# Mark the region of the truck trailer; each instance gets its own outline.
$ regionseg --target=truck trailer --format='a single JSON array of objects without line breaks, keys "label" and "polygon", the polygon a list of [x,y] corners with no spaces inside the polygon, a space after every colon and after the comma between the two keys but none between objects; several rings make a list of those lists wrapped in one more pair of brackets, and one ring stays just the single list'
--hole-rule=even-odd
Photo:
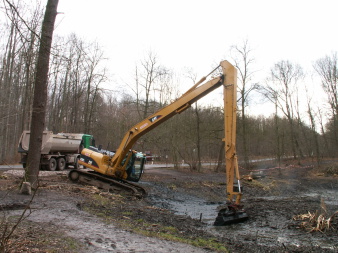
[{"label": "truck trailer", "polygon": [[[55,134],[51,131],[44,131],[43,134],[41,151],[40,168],[42,170],[63,170],[70,166],[74,167],[77,170],[79,166],[78,161],[80,158],[80,154],[83,148],[88,148],[91,146],[95,146],[95,142],[92,135],[76,133],[61,133]],[[19,141],[18,151],[21,155],[21,162],[24,168],[26,168],[27,158],[29,151],[30,131],[23,131],[23,132]]]}]

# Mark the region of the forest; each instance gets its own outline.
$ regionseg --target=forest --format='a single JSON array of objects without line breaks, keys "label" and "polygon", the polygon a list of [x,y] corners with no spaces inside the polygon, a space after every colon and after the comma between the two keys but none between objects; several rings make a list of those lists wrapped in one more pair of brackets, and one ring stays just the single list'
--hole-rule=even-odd
[{"label": "forest", "polygon": [[[338,144],[337,128],[338,126],[337,55],[335,51],[316,60],[311,69],[306,71],[301,66],[286,59],[275,63],[268,75],[258,82],[253,82],[255,71],[254,51],[250,46],[249,39],[224,50],[229,56],[228,60],[238,68],[238,91],[237,150],[240,163],[250,167],[250,160],[260,158],[275,158],[280,162],[289,157],[297,159],[308,157],[318,162],[327,157],[336,157]],[[46,122],[46,129],[55,133],[62,132],[93,134],[97,143],[110,150],[116,149],[128,129],[141,120],[173,101],[181,95],[200,78],[191,70],[186,72],[183,78],[159,61],[160,52],[150,52],[135,66],[131,78],[134,83],[124,84],[115,84],[111,77],[115,69],[110,69],[105,54],[99,43],[82,39],[75,34],[70,34],[66,37],[55,36],[53,40],[48,81],[48,96]],[[29,130],[32,112],[33,93],[43,9],[40,5],[34,9],[19,5],[14,9],[5,4],[1,9],[4,17],[1,21],[0,32],[1,36],[0,45],[0,139],[1,145],[0,164],[18,163],[20,159],[17,150],[19,138],[23,130]],[[222,140],[224,136],[223,105],[196,102],[189,109],[166,122],[141,138],[135,146],[138,151],[150,152],[158,162],[187,163],[191,169],[202,170],[202,163],[219,161],[223,157],[224,147]],[[268,116],[258,112],[252,114],[252,102],[259,95],[267,107],[273,108],[274,113]],[[326,95],[320,103],[314,102],[317,92],[312,95],[309,91],[314,85]],[[180,83],[184,78],[191,81],[187,84]],[[304,105],[300,106],[300,99]]]}]

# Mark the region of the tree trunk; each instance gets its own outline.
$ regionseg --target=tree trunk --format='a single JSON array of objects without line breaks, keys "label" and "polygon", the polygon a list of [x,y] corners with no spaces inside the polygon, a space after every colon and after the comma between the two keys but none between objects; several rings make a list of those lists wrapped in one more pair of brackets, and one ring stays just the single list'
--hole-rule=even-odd
[{"label": "tree trunk", "polygon": [[[197,157],[197,171],[200,172],[202,168],[201,155],[201,145],[200,122],[201,124],[200,116],[198,111],[197,102],[195,104],[196,125],[196,139]],[[195,159],[195,157],[192,158]]]},{"label": "tree trunk", "polygon": [[215,172],[220,172],[222,168],[222,164],[224,156],[225,144],[225,143],[226,142],[222,141],[221,147],[220,147],[218,156],[217,163],[215,168]]},{"label": "tree trunk", "polygon": [[40,45],[37,63],[35,81],[34,91],[33,110],[32,114],[29,152],[27,159],[27,167],[24,180],[29,182],[34,190],[38,187],[38,177],[40,165],[40,161],[42,140],[42,136],[45,124],[45,120],[47,96],[47,86],[49,66],[49,60],[55,21],[57,13],[58,0],[48,0],[42,27]]},{"label": "tree trunk", "polygon": [[246,100],[244,99],[245,95],[244,93],[240,96],[242,96],[241,102],[242,102],[241,116],[242,120],[242,129],[243,147],[243,155],[245,167],[248,169],[250,168],[250,164],[248,152],[247,137],[247,124],[245,108],[245,102]]},{"label": "tree trunk", "polygon": [[278,109],[277,102],[276,100],[275,109],[275,114],[274,118],[275,122],[275,127],[276,145],[276,156],[278,164],[278,166],[281,166],[281,158],[282,154],[281,152],[280,135],[279,127],[278,116]]}]

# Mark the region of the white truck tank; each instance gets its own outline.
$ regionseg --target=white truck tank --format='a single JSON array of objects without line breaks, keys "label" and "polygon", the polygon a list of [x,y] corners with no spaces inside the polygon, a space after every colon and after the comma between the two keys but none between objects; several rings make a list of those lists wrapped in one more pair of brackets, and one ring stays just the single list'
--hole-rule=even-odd
[{"label": "white truck tank", "polygon": [[[62,170],[70,166],[78,168],[78,161],[82,147],[84,143],[82,138],[85,134],[73,133],[61,133],[55,134],[51,131],[44,131],[42,139],[41,155],[40,164],[40,169],[57,170],[55,169]],[[18,152],[21,153],[21,162],[24,168],[26,167],[27,158],[29,151],[30,131],[23,131],[19,143]]]},{"label": "white truck tank", "polygon": [[[55,134],[51,131],[44,131],[43,134],[42,143],[41,154],[48,154],[56,152],[69,153],[78,153],[82,139],[83,134],[65,133],[61,133]],[[20,139],[20,143],[21,145],[22,151],[27,151],[27,153],[29,149],[30,131],[24,131]]]}]

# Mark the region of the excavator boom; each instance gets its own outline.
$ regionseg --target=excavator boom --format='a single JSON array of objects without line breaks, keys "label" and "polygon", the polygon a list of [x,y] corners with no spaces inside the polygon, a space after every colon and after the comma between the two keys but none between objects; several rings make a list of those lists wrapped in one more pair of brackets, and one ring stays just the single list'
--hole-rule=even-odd
[{"label": "excavator boom", "polygon": [[[81,153],[81,158],[79,164],[91,169],[97,174],[100,174],[106,178],[127,182],[123,180],[133,181],[137,182],[140,178],[142,174],[144,157],[139,157],[140,163],[138,167],[138,173],[135,172],[135,164],[137,152],[131,150],[136,141],[142,136],[175,115],[180,113],[189,108],[195,102],[217,88],[223,85],[224,93],[224,110],[225,138],[222,140],[225,141],[225,151],[226,171],[227,193],[228,208],[231,211],[224,210],[220,212],[215,225],[223,225],[229,221],[229,216],[235,220],[239,213],[244,213],[240,205],[240,201],[242,194],[239,178],[236,150],[236,109],[237,75],[236,68],[227,61],[222,61],[218,67],[198,82],[179,98],[172,103],[156,112],[138,123],[128,130],[124,136],[117,150],[112,156],[107,154],[101,153],[91,149],[83,149]],[[221,66],[223,72],[224,73],[206,82],[208,76]],[[86,173],[81,174],[73,172],[73,178],[77,179],[81,176],[88,177]],[[237,187],[233,186],[236,180]]]}]

